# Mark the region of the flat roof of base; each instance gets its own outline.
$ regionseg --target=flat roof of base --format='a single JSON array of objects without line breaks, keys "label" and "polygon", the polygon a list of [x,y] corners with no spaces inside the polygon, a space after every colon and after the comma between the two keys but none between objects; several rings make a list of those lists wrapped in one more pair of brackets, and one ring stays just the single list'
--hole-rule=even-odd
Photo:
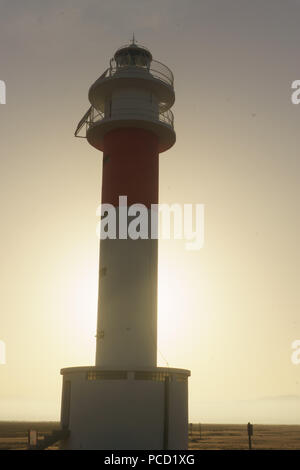
[{"label": "flat roof of base", "polygon": [[181,369],[166,367],[145,367],[141,368],[141,367],[134,368],[130,367],[131,368],[117,367],[113,368],[109,367],[85,366],[81,366],[79,367],[74,367],[62,368],[60,372],[62,375],[72,373],[96,371],[118,371],[135,372],[139,372],[143,371],[148,372],[167,372],[186,375],[190,376],[192,371],[185,369]]}]

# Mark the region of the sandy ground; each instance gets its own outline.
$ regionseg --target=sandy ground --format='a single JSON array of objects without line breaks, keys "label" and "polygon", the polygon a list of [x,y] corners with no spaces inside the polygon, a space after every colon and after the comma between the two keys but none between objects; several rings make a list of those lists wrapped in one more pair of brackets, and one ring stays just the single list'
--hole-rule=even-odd
[{"label": "sandy ground", "polygon": [[[235,450],[248,449],[248,438],[246,425],[201,424],[201,432],[198,424],[194,424],[190,426],[189,439],[189,449],[194,450]],[[289,450],[300,449],[300,426],[284,425],[254,425],[254,434],[252,440],[252,448],[257,449]],[[40,439],[54,430],[59,428],[59,423],[16,423],[0,422],[0,450],[10,449],[15,450],[27,449],[27,429],[38,429]],[[49,449],[56,450],[55,446]]]},{"label": "sandy ground", "polygon": [[[249,449],[247,425],[235,425],[205,424],[201,424],[201,437],[198,424],[193,424],[193,429],[189,434],[189,449],[198,450],[198,449],[215,450],[238,450]],[[254,425],[254,430],[252,438],[252,448],[257,450],[261,449],[270,450],[291,450],[300,449],[300,426],[284,425]]]}]

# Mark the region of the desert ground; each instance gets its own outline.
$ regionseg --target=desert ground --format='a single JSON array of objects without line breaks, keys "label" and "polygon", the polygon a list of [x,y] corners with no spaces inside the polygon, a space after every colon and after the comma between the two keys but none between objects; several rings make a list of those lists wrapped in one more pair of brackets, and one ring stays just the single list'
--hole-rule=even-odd
[{"label": "desert ground", "polygon": [[[189,450],[196,450],[248,450],[249,446],[247,428],[247,424],[243,425],[223,424],[201,424],[201,435],[199,423],[190,425],[189,440]],[[258,425],[253,424],[252,450],[293,450],[300,449],[300,425]]]},{"label": "desert ground", "polygon": [[[247,425],[219,424],[204,424],[192,423],[189,427],[189,450],[248,450],[248,442]],[[262,449],[275,450],[293,450],[300,449],[300,425],[254,425],[254,431],[252,439],[252,448],[258,450]],[[38,431],[39,440],[41,440],[46,436],[50,435],[53,430],[59,429],[59,422],[0,422],[0,450],[23,450],[27,449],[27,433],[29,429],[34,429]],[[57,450],[59,446],[52,446],[48,450]]]}]

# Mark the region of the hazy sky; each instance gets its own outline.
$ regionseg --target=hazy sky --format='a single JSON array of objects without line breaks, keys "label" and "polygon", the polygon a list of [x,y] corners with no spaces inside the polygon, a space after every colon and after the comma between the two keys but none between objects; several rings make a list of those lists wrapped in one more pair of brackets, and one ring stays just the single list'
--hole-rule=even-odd
[{"label": "hazy sky", "polygon": [[0,269],[0,339],[7,344],[7,365],[0,365],[0,419],[59,419],[61,386],[60,367],[94,364],[99,241],[96,236],[96,209],[100,202],[102,155],[82,139],[74,139],[73,131],[88,106],[87,89],[107,67],[111,56],[119,46],[129,41],[134,31],[138,41],[150,49],[154,57],[169,66],[175,74],[176,103],[174,107],[177,144],[160,159],[160,203],[205,203],[205,246],[200,251],[186,252],[183,241],[161,241],[159,252],[159,364],[191,369],[190,392],[190,421],[214,422],[300,423],[300,367],[291,363],[291,342],[300,338],[299,184],[300,180],[299,137],[300,107],[291,103],[291,82],[299,78],[300,0],[51,0],[0,0],[0,78],[7,84],[7,105],[0,105],[1,224]]}]

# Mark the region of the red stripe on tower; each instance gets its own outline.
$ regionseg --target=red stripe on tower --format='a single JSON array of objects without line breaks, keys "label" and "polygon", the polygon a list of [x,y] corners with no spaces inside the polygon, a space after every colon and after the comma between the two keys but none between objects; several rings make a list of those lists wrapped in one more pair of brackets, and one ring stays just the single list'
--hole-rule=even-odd
[{"label": "red stripe on tower", "polygon": [[127,196],[127,202],[128,206],[136,203],[143,204],[150,209],[152,204],[158,204],[158,198],[159,164],[158,141],[158,136],[152,132],[141,128],[118,128],[107,133],[104,137],[104,142],[102,184],[102,203],[108,203],[118,207],[119,205],[119,196]]}]

